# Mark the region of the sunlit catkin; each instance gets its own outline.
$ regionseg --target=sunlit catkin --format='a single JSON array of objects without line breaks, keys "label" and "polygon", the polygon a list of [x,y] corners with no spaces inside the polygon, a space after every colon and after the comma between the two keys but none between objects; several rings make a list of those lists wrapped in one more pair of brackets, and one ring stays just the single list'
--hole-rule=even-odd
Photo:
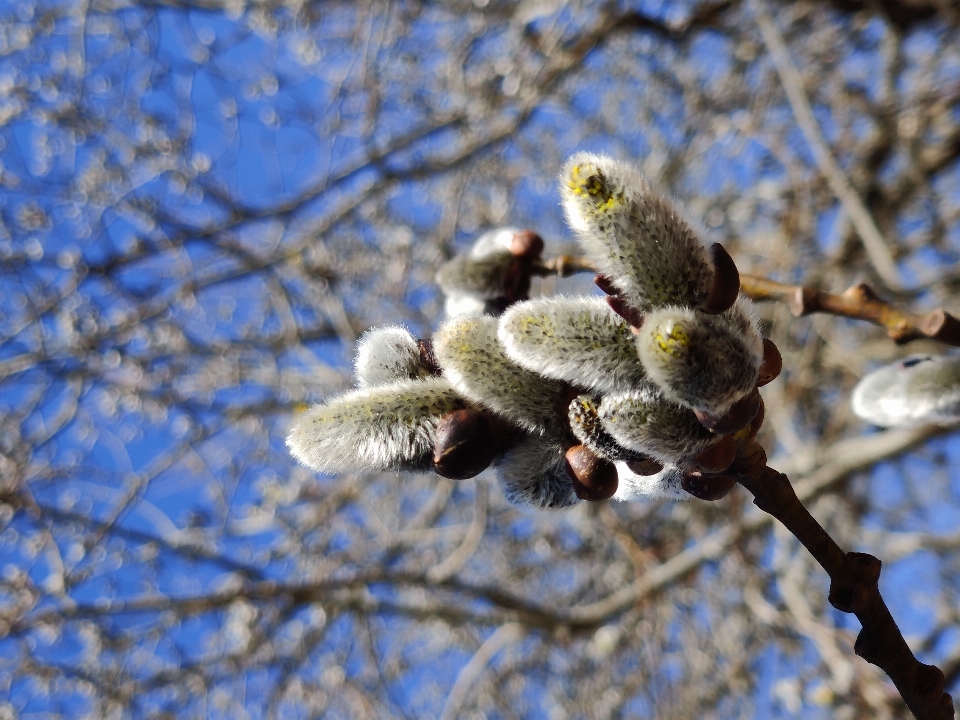
[{"label": "sunlit catkin", "polygon": [[508,357],[520,366],[550,378],[567,381],[589,389],[601,391],[626,390],[644,385],[645,372],[636,350],[634,337],[625,321],[608,307],[604,299],[593,297],[557,297],[532,300],[514,305],[500,318],[499,339]]},{"label": "sunlit catkin", "polygon": [[649,456],[665,463],[676,463],[700,453],[719,439],[699,423],[692,411],[666,399],[653,389],[640,390],[605,395],[601,401],[598,413],[602,428],[619,444],[629,449]]},{"label": "sunlit catkin", "polygon": [[351,391],[310,408],[294,420],[286,444],[296,459],[316,471],[330,473],[376,469],[428,470],[431,466],[437,427],[444,414],[470,406],[445,379],[433,377],[421,380],[402,380],[378,386]]},{"label": "sunlit catkin", "polygon": [[397,326],[389,326],[369,329],[358,341],[354,364],[356,381],[359,387],[367,387],[385,384],[403,379],[415,379],[429,376],[431,371],[422,364],[420,346],[412,334],[404,328]]},{"label": "sunlit catkin", "polygon": [[569,224],[577,234],[584,251],[631,305],[642,311],[667,306],[697,308],[710,293],[713,281],[713,267],[704,244],[693,227],[672,204],[632,166],[605,156],[582,152],[574,155],[564,165],[560,178],[560,187],[564,210]]},{"label": "sunlit catkin", "polygon": [[660,472],[649,475],[637,474],[630,469],[625,462],[618,462],[614,464],[618,472],[619,483],[617,491],[613,499],[623,501],[651,498],[661,498],[679,500],[688,500],[692,497],[682,488],[683,472],[675,465],[665,465]]},{"label": "sunlit catkin", "polygon": [[763,355],[763,343],[750,302],[741,297],[733,307],[719,315],[708,315],[696,310],[671,307],[653,311],[647,315],[636,339],[637,351],[650,380],[658,386],[666,397],[693,409],[719,416],[723,414],[737,401],[755,388]]},{"label": "sunlit catkin", "polygon": [[566,392],[564,385],[522,368],[509,359],[497,341],[497,320],[489,315],[450,319],[444,323],[434,335],[433,344],[435,355],[444,375],[461,395],[479,405],[489,409],[522,428],[532,432],[556,431],[564,426],[566,409],[562,402]]}]

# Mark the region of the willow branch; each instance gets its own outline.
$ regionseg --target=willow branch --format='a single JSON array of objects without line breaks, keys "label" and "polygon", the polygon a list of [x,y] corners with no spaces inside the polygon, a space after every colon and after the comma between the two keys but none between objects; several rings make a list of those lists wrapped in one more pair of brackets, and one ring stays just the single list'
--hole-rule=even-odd
[{"label": "willow branch", "polygon": [[[776,301],[785,303],[793,315],[797,317],[817,313],[846,317],[869,322],[884,328],[890,338],[900,345],[921,338],[932,339],[954,347],[960,347],[960,320],[940,308],[921,315],[907,312],[883,300],[866,284],[856,284],[838,296],[814,288],[784,284],[761,277],[740,273],[740,291],[755,302]],[[538,275],[557,275],[564,277],[583,272],[597,272],[588,259],[577,256],[562,255],[545,260],[531,270]]]},{"label": "willow branch", "polygon": [[741,274],[741,293],[756,301],[780,301],[786,304],[794,316],[822,313],[863,320],[885,328],[889,337],[897,343],[902,344],[921,338],[928,338],[953,346],[960,347],[960,320],[939,308],[922,315],[913,314],[898,308],[879,298],[867,284],[854,285],[840,295],[835,295],[813,288],[783,284],[763,278]]},{"label": "willow branch", "polygon": [[883,599],[878,588],[881,562],[872,555],[854,552],[844,552],[801,503],[788,478],[767,466],[765,453],[754,441],[742,445],[733,470],[738,482],[754,495],[754,503],[758,508],[779,520],[807,549],[830,577],[829,602],[840,611],[855,614],[863,626],[854,646],[856,654],[883,670],[893,682],[907,706],[918,720],[947,720],[955,717],[952,697],[944,691],[944,674],[937,666],[922,664],[911,651]]}]

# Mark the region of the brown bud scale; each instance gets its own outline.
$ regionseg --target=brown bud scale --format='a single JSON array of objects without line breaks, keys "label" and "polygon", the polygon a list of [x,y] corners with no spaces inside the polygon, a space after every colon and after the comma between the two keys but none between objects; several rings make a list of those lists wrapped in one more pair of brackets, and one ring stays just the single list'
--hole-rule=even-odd
[{"label": "brown bud scale", "polygon": [[616,493],[618,486],[618,478],[616,469],[613,463],[599,457],[584,445],[577,445],[568,449],[565,456],[567,472],[573,482],[575,493],[581,499],[594,502],[608,499]]},{"label": "brown bud scale", "polygon": [[734,478],[724,475],[710,475],[695,471],[686,473],[681,482],[683,489],[693,496],[706,501],[715,501],[721,499],[727,495],[737,483]]},{"label": "brown bud scale", "polygon": [[663,464],[658,461],[651,458],[645,458],[641,459],[635,459],[627,460],[626,464],[629,469],[637,475],[646,476],[656,475],[663,470]]},{"label": "brown bud scale", "polygon": [[772,341],[767,338],[763,338],[763,358],[759,370],[759,377],[757,383],[757,387],[761,387],[771,382],[778,377],[782,369],[782,357],[777,347]]},{"label": "brown bud scale", "polygon": [[698,410],[693,411],[702,425],[713,432],[719,434],[734,433],[750,424],[759,410],[760,404],[760,396],[758,390],[754,390],[739,400],[722,416],[717,417],[706,412]]},{"label": "brown bud scale", "polygon": [[714,268],[713,284],[707,296],[701,303],[700,308],[703,312],[714,315],[722,313],[729,309],[736,301],[740,288],[740,280],[739,273],[734,261],[720,243],[713,243],[709,250]]},{"label": "brown bud scale", "polygon": [[433,467],[436,473],[444,477],[460,480],[473,477],[488,467],[499,453],[501,444],[488,419],[484,414],[472,409],[461,409],[446,414],[441,420],[438,426],[434,448]]}]

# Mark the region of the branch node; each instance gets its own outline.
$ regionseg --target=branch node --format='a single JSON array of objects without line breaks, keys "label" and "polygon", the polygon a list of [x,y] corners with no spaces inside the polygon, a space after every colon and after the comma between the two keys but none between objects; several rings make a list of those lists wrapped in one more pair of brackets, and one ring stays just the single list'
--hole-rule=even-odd
[{"label": "branch node", "polygon": [[923,316],[918,323],[919,328],[924,334],[933,339],[953,345],[960,345],[960,320],[939,308]]},{"label": "branch node", "polygon": [[869,554],[853,552],[849,552],[845,554],[840,576],[831,580],[831,585],[828,596],[828,601],[836,608],[844,612],[855,613],[863,610],[877,586],[882,564],[878,559]]},{"label": "branch node", "polygon": [[842,295],[845,298],[858,303],[874,302],[880,300],[879,296],[874,292],[870,286],[864,283],[859,283],[847,289]]},{"label": "branch node", "polygon": [[806,315],[815,312],[818,306],[817,298],[818,292],[814,289],[806,287],[796,287],[790,290],[786,298],[787,305],[793,316],[798,317]]}]

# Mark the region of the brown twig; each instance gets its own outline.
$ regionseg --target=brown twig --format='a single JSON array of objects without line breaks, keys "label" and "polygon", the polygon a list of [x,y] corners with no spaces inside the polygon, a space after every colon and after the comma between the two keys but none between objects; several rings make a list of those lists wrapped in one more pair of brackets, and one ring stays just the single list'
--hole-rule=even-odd
[{"label": "brown twig", "polygon": [[[867,284],[856,284],[838,296],[808,287],[783,284],[769,279],[740,273],[740,289],[744,295],[755,301],[777,301],[786,303],[793,315],[798,317],[815,313],[829,314],[867,321],[885,328],[889,337],[900,345],[916,339],[927,338],[960,348],[960,320],[940,308],[921,315],[911,313],[900,309],[879,298]],[[562,255],[544,261],[533,267],[532,274],[568,276],[582,272],[597,272],[590,261],[583,257]]]},{"label": "brown twig", "polygon": [[785,302],[793,315],[797,317],[814,313],[824,313],[867,321],[885,328],[889,337],[897,343],[902,344],[924,337],[950,345],[960,347],[960,320],[939,308],[922,315],[910,313],[897,308],[879,298],[867,284],[854,285],[840,295],[834,295],[813,288],[783,284],[763,278],[741,274],[741,292],[755,301],[778,301]]},{"label": "brown twig", "polygon": [[893,682],[908,707],[918,720],[945,720],[955,717],[952,697],[944,691],[944,674],[935,666],[923,664],[914,656],[879,592],[878,581],[882,562],[866,553],[844,552],[800,502],[788,478],[767,466],[765,453],[755,441],[748,441],[740,446],[737,460],[731,470],[741,485],[754,495],[754,504],[761,510],[778,519],[802,543],[829,575],[831,581],[828,600],[838,610],[856,615],[863,626],[854,646],[856,654],[882,669]]}]

